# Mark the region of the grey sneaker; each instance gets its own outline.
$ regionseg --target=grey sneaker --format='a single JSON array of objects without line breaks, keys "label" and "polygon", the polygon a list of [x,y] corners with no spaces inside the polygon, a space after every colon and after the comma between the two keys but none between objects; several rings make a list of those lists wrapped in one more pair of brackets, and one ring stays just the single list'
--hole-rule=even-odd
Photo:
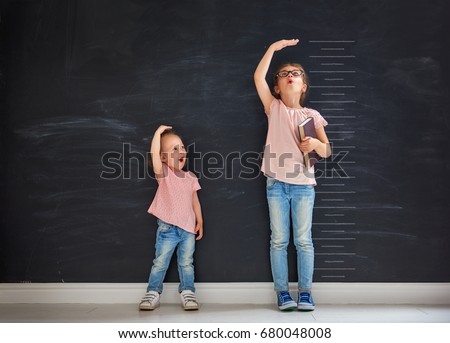
[{"label": "grey sneaker", "polygon": [[195,293],[190,290],[185,290],[180,293],[180,295],[183,309],[186,310],[198,310],[199,306],[196,299]]},{"label": "grey sneaker", "polygon": [[160,306],[160,296],[158,292],[154,291],[148,291],[142,299],[139,305],[139,309],[142,310],[153,310]]}]

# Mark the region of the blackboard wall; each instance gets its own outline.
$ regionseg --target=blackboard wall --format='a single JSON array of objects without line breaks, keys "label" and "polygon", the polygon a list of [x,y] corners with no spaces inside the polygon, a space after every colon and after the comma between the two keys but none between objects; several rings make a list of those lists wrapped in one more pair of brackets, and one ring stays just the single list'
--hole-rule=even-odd
[{"label": "blackboard wall", "polygon": [[[198,243],[195,257],[197,282],[271,282],[269,259],[269,226],[264,177],[257,171],[268,125],[253,84],[253,71],[270,43],[281,38],[301,38],[300,45],[278,52],[273,62],[298,61],[309,71],[311,85],[307,106],[319,110],[328,121],[327,133],[334,146],[334,156],[319,165],[313,233],[316,253],[315,282],[450,282],[450,160],[449,151],[450,9],[447,1],[232,1],[144,1],[20,0],[2,2],[0,23],[1,43],[1,193],[0,282],[146,282],[153,257],[156,220],[146,212],[157,188],[144,160],[154,131],[161,124],[172,125],[182,136],[190,152],[189,168],[198,175],[203,188],[199,193],[205,219],[205,237]],[[291,281],[295,281],[295,250],[290,249]],[[172,263],[166,281],[178,281],[176,267]]]}]

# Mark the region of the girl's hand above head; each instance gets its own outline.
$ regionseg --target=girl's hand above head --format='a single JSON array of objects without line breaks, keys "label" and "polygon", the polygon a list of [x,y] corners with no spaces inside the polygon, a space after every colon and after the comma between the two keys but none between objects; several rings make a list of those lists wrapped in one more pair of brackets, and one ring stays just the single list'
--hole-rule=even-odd
[{"label": "girl's hand above head", "polygon": [[156,131],[157,133],[162,134],[164,131],[172,129],[172,126],[161,125]]},{"label": "girl's hand above head", "polygon": [[300,39],[292,39],[288,40],[281,40],[276,42],[271,45],[271,47],[274,51],[278,51],[288,46],[294,46],[298,44],[299,40]]},{"label": "girl's hand above head", "polygon": [[292,39],[290,40],[281,40],[274,43],[270,45],[257,67],[254,74],[254,80],[257,91],[260,98],[263,104],[266,114],[270,114],[270,106],[274,99],[275,99],[269,86],[266,80],[267,73],[269,69],[272,58],[275,52],[280,50],[288,46],[292,46],[296,45],[300,41],[297,39]]}]

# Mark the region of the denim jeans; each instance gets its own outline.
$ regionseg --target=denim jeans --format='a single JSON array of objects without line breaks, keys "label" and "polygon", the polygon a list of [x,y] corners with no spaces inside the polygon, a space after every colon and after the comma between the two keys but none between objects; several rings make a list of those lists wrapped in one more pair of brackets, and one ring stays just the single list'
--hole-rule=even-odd
[{"label": "denim jeans", "polygon": [[314,187],[309,185],[300,185],[290,184],[268,177],[267,180],[267,196],[269,208],[271,234],[270,249],[270,254],[272,274],[274,282],[274,289],[277,291],[286,291],[289,289],[288,282],[288,268],[287,251],[290,235],[291,218],[292,222],[294,243],[297,253],[298,288],[302,290],[311,290],[314,265],[314,250],[311,233],[313,208],[315,195]]},{"label": "denim jeans", "polygon": [[195,292],[194,281],[194,275],[193,256],[195,249],[195,235],[184,230],[174,225],[170,224],[158,219],[158,227],[156,237],[156,250],[155,257],[149,278],[147,291],[156,291],[161,294],[163,290],[163,281],[171,259],[176,248],[177,250],[177,262],[180,281],[178,291],[189,290]]}]

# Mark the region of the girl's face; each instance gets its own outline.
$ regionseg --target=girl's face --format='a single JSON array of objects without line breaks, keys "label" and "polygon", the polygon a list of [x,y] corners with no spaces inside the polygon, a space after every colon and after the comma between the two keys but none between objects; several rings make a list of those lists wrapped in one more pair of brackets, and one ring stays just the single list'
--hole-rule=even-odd
[{"label": "girl's face", "polygon": [[180,138],[177,135],[169,134],[162,138],[161,147],[161,158],[162,162],[166,163],[172,170],[180,171],[185,166],[186,162],[186,157],[187,153],[184,145]]},{"label": "girl's face", "polygon": [[275,92],[278,94],[301,94],[306,93],[307,85],[304,81],[304,71],[295,66],[287,65],[282,68],[277,74],[277,83],[274,88]]}]

